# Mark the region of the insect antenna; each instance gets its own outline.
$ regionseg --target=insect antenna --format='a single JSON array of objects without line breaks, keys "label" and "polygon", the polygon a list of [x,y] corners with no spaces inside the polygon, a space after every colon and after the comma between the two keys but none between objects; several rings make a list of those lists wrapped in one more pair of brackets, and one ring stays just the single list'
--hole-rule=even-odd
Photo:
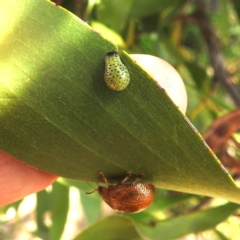
[{"label": "insect antenna", "polygon": [[[84,192],[87,194],[91,194],[98,190],[98,188],[95,188],[93,191],[89,192]],[[94,187],[88,182],[87,181],[88,185],[91,185],[89,186]],[[96,182],[96,183],[98,186],[100,185]]]}]

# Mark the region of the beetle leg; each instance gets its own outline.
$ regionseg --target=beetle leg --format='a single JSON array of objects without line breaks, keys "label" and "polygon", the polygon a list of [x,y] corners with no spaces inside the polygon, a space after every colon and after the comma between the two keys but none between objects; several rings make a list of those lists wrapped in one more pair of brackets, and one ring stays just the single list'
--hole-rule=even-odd
[{"label": "beetle leg", "polygon": [[140,174],[139,175],[133,183],[134,184],[140,181],[141,179],[145,174],[142,173]]},{"label": "beetle leg", "polygon": [[99,172],[99,174],[107,185],[110,185],[106,177],[103,172]]},{"label": "beetle leg", "polygon": [[126,175],[126,177],[120,182],[117,184],[121,184],[127,181],[131,176],[131,172],[127,172]]}]

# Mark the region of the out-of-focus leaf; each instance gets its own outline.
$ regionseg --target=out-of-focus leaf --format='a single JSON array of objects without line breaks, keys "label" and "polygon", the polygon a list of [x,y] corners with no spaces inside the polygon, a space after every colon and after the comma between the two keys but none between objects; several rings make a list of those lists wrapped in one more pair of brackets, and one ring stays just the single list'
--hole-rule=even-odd
[{"label": "out-of-focus leaf", "polygon": [[[112,0],[102,0],[99,5],[98,7],[98,11],[99,21],[103,23],[108,27],[114,30],[119,33],[121,32],[126,25],[128,20],[127,16],[130,14],[134,0],[130,0],[126,1],[118,0],[110,1]],[[115,7],[118,6],[117,8]]]},{"label": "out-of-focus leaf", "polygon": [[240,207],[239,205],[231,203],[218,207],[200,211],[190,214],[184,216],[180,216],[176,218],[170,219],[163,221],[156,222],[155,224],[151,222],[149,225],[145,222],[136,222],[136,224],[142,233],[143,234],[151,239],[157,240],[166,239],[170,240],[173,239],[177,239],[185,235],[193,233],[197,233],[203,231],[213,228],[224,220],[236,210]]},{"label": "out-of-focus leaf", "polygon": [[112,30],[108,28],[99,22],[93,21],[92,20],[91,25],[96,31],[97,31],[104,37],[108,40],[115,44],[116,45],[123,48],[124,47],[126,47],[124,42],[121,36]]},{"label": "out-of-focus leaf", "polygon": [[180,0],[171,0],[167,1],[163,0],[141,0],[141,2],[138,0],[130,0],[126,1],[118,0],[102,0],[99,4],[97,8],[98,16],[98,20],[103,23],[110,28],[115,30],[117,32],[122,32],[126,27],[128,23],[129,17],[134,19],[138,18],[142,18],[150,16],[153,14],[158,14],[169,7],[177,8],[178,6],[183,4],[184,2],[183,0],[179,1]]},{"label": "out-of-focus leaf", "polygon": [[224,234],[217,230],[214,230],[215,233],[218,238],[218,240],[229,240],[229,237],[228,239],[225,235],[224,237]]},{"label": "out-of-focus leaf", "polygon": [[116,51],[115,47],[100,36],[86,24],[68,12],[46,1],[38,0],[20,0],[12,2],[0,1],[0,103],[0,148],[21,160],[40,169],[65,177],[89,181],[101,181],[98,172],[103,171],[110,181],[117,181],[125,176],[126,171],[131,171],[135,177],[142,172],[146,174],[142,181],[152,182],[156,187],[223,198],[236,202],[240,202],[240,192],[229,175],[189,121],[170,100],[164,90],[158,88],[154,81],[125,53],[120,54],[130,73],[131,81],[127,89],[121,92],[114,92],[107,87],[104,82],[104,58],[107,52]]},{"label": "out-of-focus leaf", "polygon": [[59,240],[63,232],[66,223],[68,210],[69,208],[69,188],[57,182],[56,182],[52,185],[51,200],[51,205],[52,221],[52,225],[49,232],[51,240]]},{"label": "out-of-focus leaf", "polygon": [[49,211],[50,211],[50,194],[45,191],[47,190],[43,190],[39,192],[38,192],[36,196],[37,196],[36,212],[36,216],[37,232],[36,231],[37,236],[38,236],[43,239],[49,239],[49,229],[45,224],[44,218],[46,213]]},{"label": "out-of-focus leaf", "polygon": [[230,23],[229,22],[230,15],[229,6],[229,1],[225,0],[220,0],[218,8],[217,7],[216,12],[217,18],[216,16],[214,23],[215,21],[216,29],[219,29],[218,34],[220,35],[219,37],[223,42],[227,40],[228,42],[229,38],[229,34],[230,36],[229,30],[231,27]]},{"label": "out-of-focus leaf", "polygon": [[240,22],[240,1],[236,0],[231,0],[232,2],[238,17],[238,18]]},{"label": "out-of-focus leaf", "polygon": [[135,228],[135,225],[133,221],[125,217],[117,216],[109,216],[111,217],[106,217],[101,219],[96,223],[90,226],[86,229],[73,240],[87,240],[91,239],[106,240],[140,240],[144,239],[144,238],[140,236],[140,235]]},{"label": "out-of-focus leaf", "polygon": [[97,191],[95,193],[91,194],[86,194],[86,192],[92,192],[94,189],[94,187],[97,188],[97,186],[92,186],[88,184],[85,182],[74,180],[62,178],[59,178],[58,181],[59,182],[69,187],[72,186],[78,188],[81,197],[81,201],[83,209],[86,219],[88,223],[92,223],[102,216],[102,212],[101,205],[102,200],[99,195]]},{"label": "out-of-focus leaf", "polygon": [[68,187],[72,187],[71,186],[75,187],[84,192],[91,192],[91,190],[93,190],[91,186],[86,182],[70,179],[63,178],[59,178],[57,181],[62,184]]},{"label": "out-of-focus leaf", "polygon": [[[92,223],[99,219],[101,217],[102,213],[101,205],[102,201],[103,200],[99,197],[89,197],[85,192],[81,192],[81,201],[85,215],[86,219],[88,223]],[[98,194],[97,192],[94,194]]]},{"label": "out-of-focus leaf", "polygon": [[142,0],[141,3],[137,0],[134,0],[134,3],[131,10],[131,16],[137,18],[145,17],[150,15],[158,13],[169,7],[177,8],[176,7],[177,5],[181,5],[185,2],[182,0],[171,0],[167,1],[163,0],[152,0],[150,1],[146,0]]},{"label": "out-of-focus leaf", "polygon": [[[184,64],[188,69],[192,76],[193,80],[194,80],[196,85],[199,90],[204,88],[204,82],[206,86],[206,84],[208,79],[208,77],[204,69],[196,64],[195,62],[185,62]],[[208,82],[209,85],[209,80]]]}]

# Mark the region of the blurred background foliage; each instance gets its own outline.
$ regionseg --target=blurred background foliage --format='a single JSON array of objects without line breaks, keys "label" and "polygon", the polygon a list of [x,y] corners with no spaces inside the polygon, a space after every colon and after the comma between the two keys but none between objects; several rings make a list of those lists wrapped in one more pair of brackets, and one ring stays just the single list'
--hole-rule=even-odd
[{"label": "blurred background foliage", "polygon": [[[240,60],[239,56],[240,48],[240,27],[239,23],[240,11],[240,4],[238,0],[211,0],[207,1],[175,0],[127,0],[56,0],[56,4],[69,10],[85,21],[103,36],[121,49],[131,53],[149,54],[160,57],[174,66],[181,75],[187,88],[188,98],[188,105],[187,116],[198,130],[203,134],[215,120],[240,106],[239,82],[240,70]],[[29,196],[22,200],[0,208],[0,239],[42,239],[46,240],[97,239],[229,239],[239,239],[240,234],[238,205],[226,202],[222,200],[188,194],[162,190],[157,190],[155,202],[145,211],[134,215],[124,214],[117,214],[104,205],[96,192],[86,196],[85,192],[96,187],[83,182],[60,178],[55,184],[40,192]],[[225,79],[220,79],[218,74],[222,70],[226,73],[231,86],[227,85]],[[233,171],[236,182],[239,175]],[[206,23],[209,28],[211,32],[206,32]],[[239,152],[236,148],[235,154],[239,156]],[[220,59],[220,63],[216,64],[216,59]],[[239,139],[237,132],[234,139]]]}]

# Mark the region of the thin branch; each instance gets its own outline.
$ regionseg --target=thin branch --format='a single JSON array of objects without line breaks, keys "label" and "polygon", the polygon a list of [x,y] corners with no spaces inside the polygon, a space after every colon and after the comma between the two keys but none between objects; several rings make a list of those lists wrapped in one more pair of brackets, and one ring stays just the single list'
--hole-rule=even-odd
[{"label": "thin branch", "polygon": [[237,86],[237,85],[232,82],[231,81],[231,77],[228,71],[226,70],[224,62],[223,54],[221,53],[220,46],[220,42],[215,32],[211,22],[208,17],[207,12],[207,1],[205,0],[197,0],[195,1],[196,7],[195,16],[198,20],[198,23],[202,33],[203,38],[207,46],[212,66],[214,70],[214,78],[222,84],[228,92],[229,94],[232,98],[237,107],[240,107],[240,91]]}]

